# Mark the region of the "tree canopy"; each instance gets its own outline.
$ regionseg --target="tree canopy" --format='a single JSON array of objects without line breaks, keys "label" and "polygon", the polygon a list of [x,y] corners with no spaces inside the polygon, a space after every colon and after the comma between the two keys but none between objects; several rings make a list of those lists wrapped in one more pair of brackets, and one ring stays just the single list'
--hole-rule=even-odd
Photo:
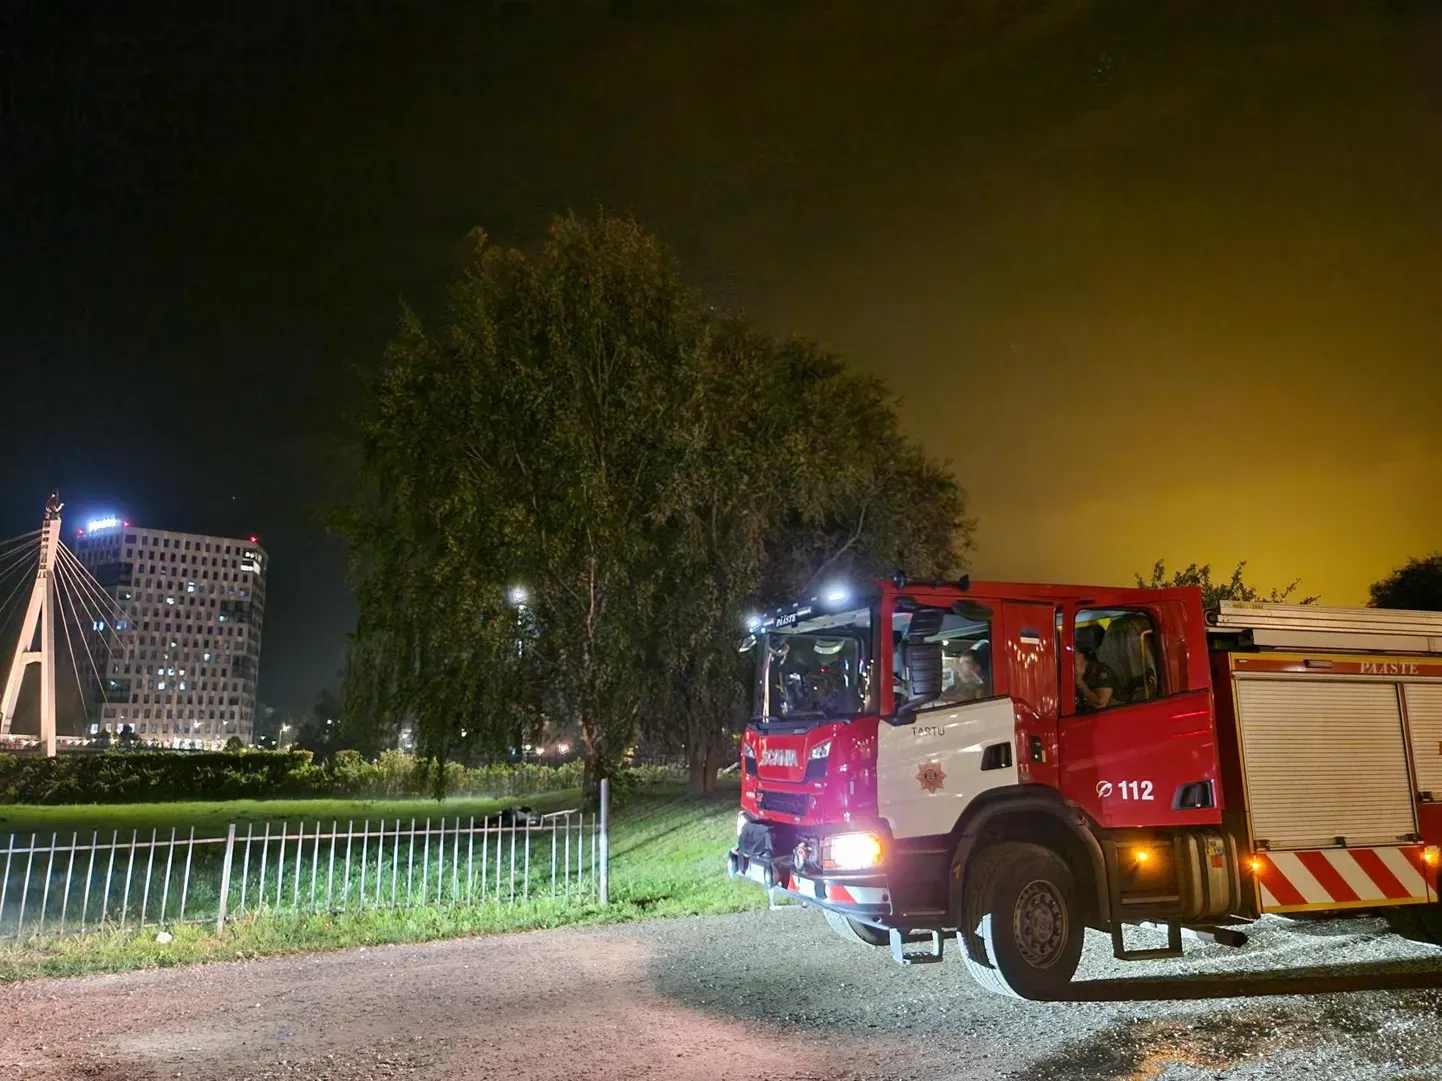
[{"label": "tree canopy", "polygon": [[556,220],[534,255],[492,246],[480,235],[441,320],[430,328],[410,311],[365,399],[357,496],[338,524],[347,538],[360,609],[347,688],[347,711],[375,718],[414,717],[421,752],[440,758],[505,752],[551,723],[577,722],[588,747],[588,782],[611,773],[639,732],[687,747],[701,787],[714,776],[714,756],[743,715],[747,684],[734,648],[744,611],[760,603],[791,596],[822,574],[873,574],[901,567],[918,576],[959,571],[971,541],[964,496],[947,470],[902,434],[889,392],[807,341],[774,339],[703,304],[656,241],[629,220]]},{"label": "tree canopy", "polygon": [[1214,582],[1210,564],[1192,564],[1168,576],[1164,560],[1159,559],[1154,565],[1148,578],[1138,574],[1134,575],[1139,588],[1167,588],[1187,586],[1197,586],[1202,589],[1204,608],[1216,608],[1222,600],[1246,601],[1285,602],[1307,605],[1316,603],[1320,598],[1314,595],[1295,597],[1300,587],[1300,579],[1295,579],[1282,588],[1273,587],[1266,591],[1248,584],[1243,577],[1246,561],[1239,562],[1228,579]]},{"label": "tree canopy", "polygon": [[1387,577],[1371,586],[1369,603],[1371,607],[1421,611],[1442,611],[1442,551],[1426,557],[1412,559]]}]

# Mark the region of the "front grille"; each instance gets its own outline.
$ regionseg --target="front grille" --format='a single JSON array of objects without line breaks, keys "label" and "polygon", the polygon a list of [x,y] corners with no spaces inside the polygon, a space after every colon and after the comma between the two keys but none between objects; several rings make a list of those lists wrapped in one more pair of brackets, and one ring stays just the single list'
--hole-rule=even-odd
[{"label": "front grille", "polygon": [[771,791],[764,791],[759,796],[758,807],[764,811],[774,811],[780,813],[799,817],[805,815],[808,809],[808,797],[802,793],[790,793]]}]

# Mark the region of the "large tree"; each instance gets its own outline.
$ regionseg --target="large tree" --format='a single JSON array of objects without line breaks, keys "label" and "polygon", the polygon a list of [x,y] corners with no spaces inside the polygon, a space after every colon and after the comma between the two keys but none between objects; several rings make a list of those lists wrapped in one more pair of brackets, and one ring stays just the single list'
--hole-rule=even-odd
[{"label": "large tree", "polygon": [[1317,595],[1295,596],[1300,587],[1300,579],[1295,579],[1282,588],[1273,587],[1265,591],[1246,582],[1243,577],[1246,561],[1239,562],[1226,580],[1213,581],[1210,564],[1191,564],[1184,569],[1168,575],[1164,560],[1158,560],[1154,565],[1148,578],[1135,574],[1137,586],[1143,588],[1166,588],[1198,585],[1202,590],[1204,608],[1216,608],[1221,600],[1283,602],[1307,605],[1316,603],[1320,599]]},{"label": "large tree", "polygon": [[746,611],[765,601],[794,598],[824,575],[870,576],[903,567],[917,577],[945,575],[959,569],[972,534],[962,494],[951,475],[900,433],[892,398],[878,382],[851,374],[839,360],[802,341],[773,342],[734,322],[715,327],[708,349],[698,356],[692,394],[678,420],[681,450],[661,507],[666,633],[656,639],[646,716],[652,729],[668,726],[686,745],[693,791],[710,791],[721,755],[743,719],[749,693],[749,663],[740,662],[733,646]]},{"label": "large tree", "polygon": [[1442,551],[1426,557],[1412,559],[1386,578],[1370,586],[1370,603],[1372,607],[1422,611],[1442,611]]},{"label": "large tree", "polygon": [[439,327],[429,329],[410,313],[371,392],[364,420],[360,494],[340,523],[349,540],[360,608],[349,686],[354,707],[377,717],[414,716],[422,752],[441,757],[514,746],[546,717],[576,720],[587,744],[587,783],[611,773],[638,730],[684,741],[705,772],[745,693],[733,647],[742,612],[769,588],[790,590],[822,568],[913,566],[921,573],[955,569],[969,536],[961,494],[947,473],[901,436],[885,390],[802,342],[776,342],[714,313],[689,290],[656,242],[628,220],[593,221],[557,220],[534,257],[479,242]]}]

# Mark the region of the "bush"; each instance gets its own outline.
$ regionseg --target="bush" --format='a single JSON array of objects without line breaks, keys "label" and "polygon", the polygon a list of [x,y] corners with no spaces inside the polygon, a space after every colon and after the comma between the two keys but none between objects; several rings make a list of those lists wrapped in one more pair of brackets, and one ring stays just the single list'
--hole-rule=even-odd
[{"label": "bush", "polygon": [[398,750],[383,751],[374,764],[375,774],[375,792],[376,796],[399,797],[418,791],[421,785],[417,762],[414,758]]},{"label": "bush", "polygon": [[[44,757],[0,754],[0,804],[118,803],[343,796],[364,798],[427,797],[436,795],[434,765],[390,749],[370,763],[354,750],[339,751],[329,765],[319,765],[308,751],[247,751],[235,752],[126,751]],[[444,794],[508,799],[580,787],[584,763],[573,761],[554,765],[529,762],[467,767],[450,761],[443,770]],[[632,787],[677,779],[668,767],[648,766],[629,770],[613,784],[613,800],[620,803]]]},{"label": "bush", "polygon": [[324,769],[314,764],[309,752],[192,752],[139,751],[65,755],[49,758],[34,756],[0,755],[0,803],[53,804],[80,803],[114,803],[310,796],[327,794],[331,781]]}]

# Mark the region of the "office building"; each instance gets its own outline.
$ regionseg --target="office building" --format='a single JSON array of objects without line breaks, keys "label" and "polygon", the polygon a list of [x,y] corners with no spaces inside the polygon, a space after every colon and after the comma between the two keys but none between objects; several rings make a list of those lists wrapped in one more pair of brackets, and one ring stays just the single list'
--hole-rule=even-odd
[{"label": "office building", "polygon": [[72,540],[74,552],[116,603],[117,613],[109,650],[101,647],[95,660],[102,673],[90,719],[92,731],[118,733],[129,725],[140,739],[174,747],[216,749],[236,735],[247,745],[252,743],[268,556],[256,541],[142,528],[109,519]]}]

